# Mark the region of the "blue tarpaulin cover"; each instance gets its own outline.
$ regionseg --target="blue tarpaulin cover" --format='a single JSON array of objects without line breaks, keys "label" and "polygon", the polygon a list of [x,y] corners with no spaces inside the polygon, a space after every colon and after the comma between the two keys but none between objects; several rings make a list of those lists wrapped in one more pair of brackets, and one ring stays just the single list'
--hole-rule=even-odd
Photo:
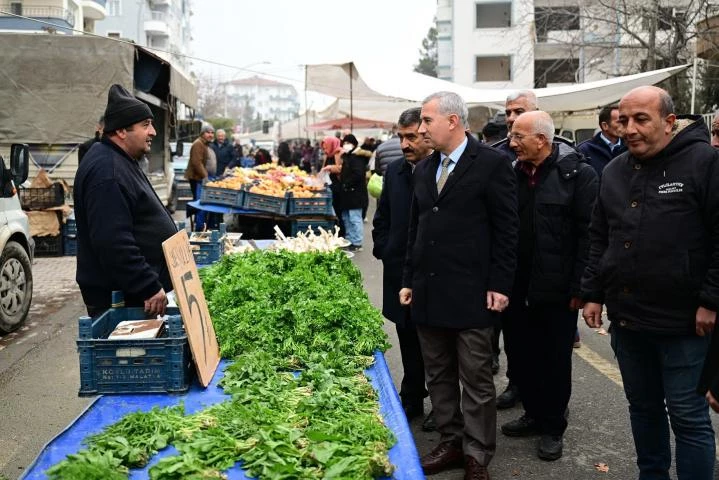
[{"label": "blue tarpaulin cover", "polygon": [[[187,394],[180,395],[158,394],[145,394],[100,396],[69,426],[46,445],[35,460],[29,467],[22,479],[43,479],[47,478],[44,472],[53,465],[63,460],[69,454],[75,453],[83,449],[82,440],[89,435],[98,433],[104,428],[118,421],[125,415],[139,410],[148,411],[155,406],[162,407],[176,405],[184,400],[186,413],[190,414],[214,404],[222,402],[229,398],[218,385],[227,362],[223,360],[211,383],[205,390],[195,383]],[[365,371],[379,395],[380,410],[386,424],[393,432],[397,439],[397,444],[389,451],[389,458],[396,468],[393,478],[400,480],[421,479],[425,478],[422,470],[414,441],[382,352],[376,352],[374,365]],[[177,454],[175,447],[168,447],[154,456],[144,469],[134,469],[130,471],[130,479],[148,479],[148,469],[162,457]],[[226,472],[229,479],[247,479],[239,464]]]}]

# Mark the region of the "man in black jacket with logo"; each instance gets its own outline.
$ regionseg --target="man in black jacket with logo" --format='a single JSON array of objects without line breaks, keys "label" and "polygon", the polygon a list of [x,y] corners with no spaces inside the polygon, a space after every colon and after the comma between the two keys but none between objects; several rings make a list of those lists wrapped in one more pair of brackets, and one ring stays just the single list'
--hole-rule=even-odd
[{"label": "man in black jacket with logo", "polygon": [[[441,434],[438,446],[421,459],[425,474],[429,475],[464,464],[467,478],[489,480],[488,466],[496,450],[496,419],[495,390],[491,368],[493,326],[508,303],[516,265],[516,249],[518,224],[515,178],[510,164],[501,152],[482,144],[466,133],[468,110],[460,96],[450,92],[438,92],[423,101],[419,131],[435,148],[434,154],[417,165],[413,180],[414,186],[408,233],[407,254],[400,293],[400,303],[411,306],[411,315],[419,336],[428,388],[434,411],[437,430]],[[463,389],[460,395],[460,379]]]},{"label": "man in black jacket with logo", "polygon": [[522,113],[516,120],[509,135],[510,144],[517,156],[516,171],[520,222],[517,270],[510,304],[502,319],[505,333],[513,339],[513,380],[519,385],[525,412],[520,418],[503,425],[501,429],[506,436],[541,435],[537,453],[540,459],[551,461],[560,458],[563,452],[563,434],[568,424],[564,414],[571,395],[571,355],[577,323],[577,312],[581,305],[580,281],[588,257],[588,227],[597,191],[597,175],[576,150],[562,143],[553,143],[554,124],[548,113],[540,111]]},{"label": "man in black jacket with logo", "polygon": [[[416,164],[428,156],[432,151],[432,146],[417,132],[421,122],[420,107],[404,111],[400,116],[398,122],[398,138],[403,156],[386,166],[382,191],[374,218],[372,235],[374,243],[373,255],[383,262],[383,315],[396,325],[404,374],[399,394],[408,420],[422,415],[424,411],[424,400],[426,396],[424,366],[416,329],[410,318],[409,308],[401,305],[398,298],[407,246],[407,233],[412,193],[412,177]],[[425,421],[424,428],[429,428],[429,423]]]},{"label": "man in black jacket with logo", "polygon": [[719,155],[709,144],[709,133],[700,116],[677,118],[672,100],[665,90],[654,87],[638,87],[623,97],[619,105],[619,117],[628,151],[615,159],[604,169],[598,198],[590,225],[590,257],[582,282],[585,304],[583,315],[589,327],[598,328],[602,323],[602,305],[606,306],[610,326],[611,342],[618,361],[628,402],[640,478],[668,479],[671,462],[669,421],[676,439],[676,467],[679,480],[710,480],[714,478],[715,441],[706,399],[695,393],[719,303]]},{"label": "man in black jacket with logo", "polygon": [[101,142],[91,148],[76,173],[73,193],[78,236],[77,272],[76,277],[89,315],[94,316],[111,306],[111,291],[123,291],[127,306],[143,306],[149,315],[163,314],[167,303],[166,294],[172,287],[161,244],[177,231],[174,221],[159,199],[137,162],[145,155],[150,153],[152,140],[155,134],[151,109],[118,84],[110,88],[105,116],[105,133]]}]

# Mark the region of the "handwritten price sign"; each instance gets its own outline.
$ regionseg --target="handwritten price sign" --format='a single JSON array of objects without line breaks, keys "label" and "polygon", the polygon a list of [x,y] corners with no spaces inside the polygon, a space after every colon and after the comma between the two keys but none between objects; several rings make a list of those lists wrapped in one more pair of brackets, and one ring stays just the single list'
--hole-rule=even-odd
[{"label": "handwritten price sign", "polygon": [[197,269],[186,232],[182,229],[162,244],[178,304],[200,381],[203,386],[208,386],[220,361],[219,350],[215,333],[202,288]]}]

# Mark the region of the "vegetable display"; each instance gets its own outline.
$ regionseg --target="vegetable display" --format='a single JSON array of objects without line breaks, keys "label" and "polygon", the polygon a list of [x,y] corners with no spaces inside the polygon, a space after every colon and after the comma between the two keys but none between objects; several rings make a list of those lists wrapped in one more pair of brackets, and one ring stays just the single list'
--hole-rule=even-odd
[{"label": "vegetable display", "polygon": [[216,264],[202,270],[203,285],[223,358],[233,359],[220,383],[229,400],[186,415],[183,405],[130,414],[98,434],[85,439],[86,450],[70,456],[46,472],[51,479],[104,479],[127,478],[129,468],[144,466],[155,453],[172,444],[178,454],[162,458],[148,470],[151,479],[202,479],[227,478],[223,472],[239,462],[248,475],[264,479],[369,479],[391,475],[394,468],[386,455],[396,439],[380,417],[378,397],[363,371],[373,363],[372,352],[389,347],[382,327],[382,316],[371,304],[362,287],[361,274],[343,252],[319,253],[255,252],[226,256]]},{"label": "vegetable display", "polygon": [[214,187],[238,190],[244,187],[250,192],[270,196],[284,197],[287,192],[291,192],[295,198],[310,198],[317,195],[317,192],[325,189],[324,184],[315,177],[310,176],[305,172],[296,167],[268,166],[263,168],[258,167],[252,168],[242,168],[238,167],[230,170],[224,178],[206,183],[206,187]]}]

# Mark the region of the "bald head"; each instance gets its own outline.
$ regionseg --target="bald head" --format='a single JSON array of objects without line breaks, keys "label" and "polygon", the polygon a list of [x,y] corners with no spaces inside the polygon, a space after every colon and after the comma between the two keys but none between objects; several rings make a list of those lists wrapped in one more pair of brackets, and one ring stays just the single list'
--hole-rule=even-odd
[{"label": "bald head", "polygon": [[653,158],[667,146],[672,139],[674,123],[676,119],[673,102],[668,93],[663,89],[653,86],[644,86],[633,89],[620,100],[619,107],[619,121],[624,132],[624,139],[628,149],[633,156],[641,160]]},{"label": "bald head", "polygon": [[510,147],[515,151],[518,160],[530,162],[536,166],[541,164],[552,153],[552,145],[554,134],[554,124],[550,115],[543,111],[531,111],[520,114],[514,122],[510,136]]}]

